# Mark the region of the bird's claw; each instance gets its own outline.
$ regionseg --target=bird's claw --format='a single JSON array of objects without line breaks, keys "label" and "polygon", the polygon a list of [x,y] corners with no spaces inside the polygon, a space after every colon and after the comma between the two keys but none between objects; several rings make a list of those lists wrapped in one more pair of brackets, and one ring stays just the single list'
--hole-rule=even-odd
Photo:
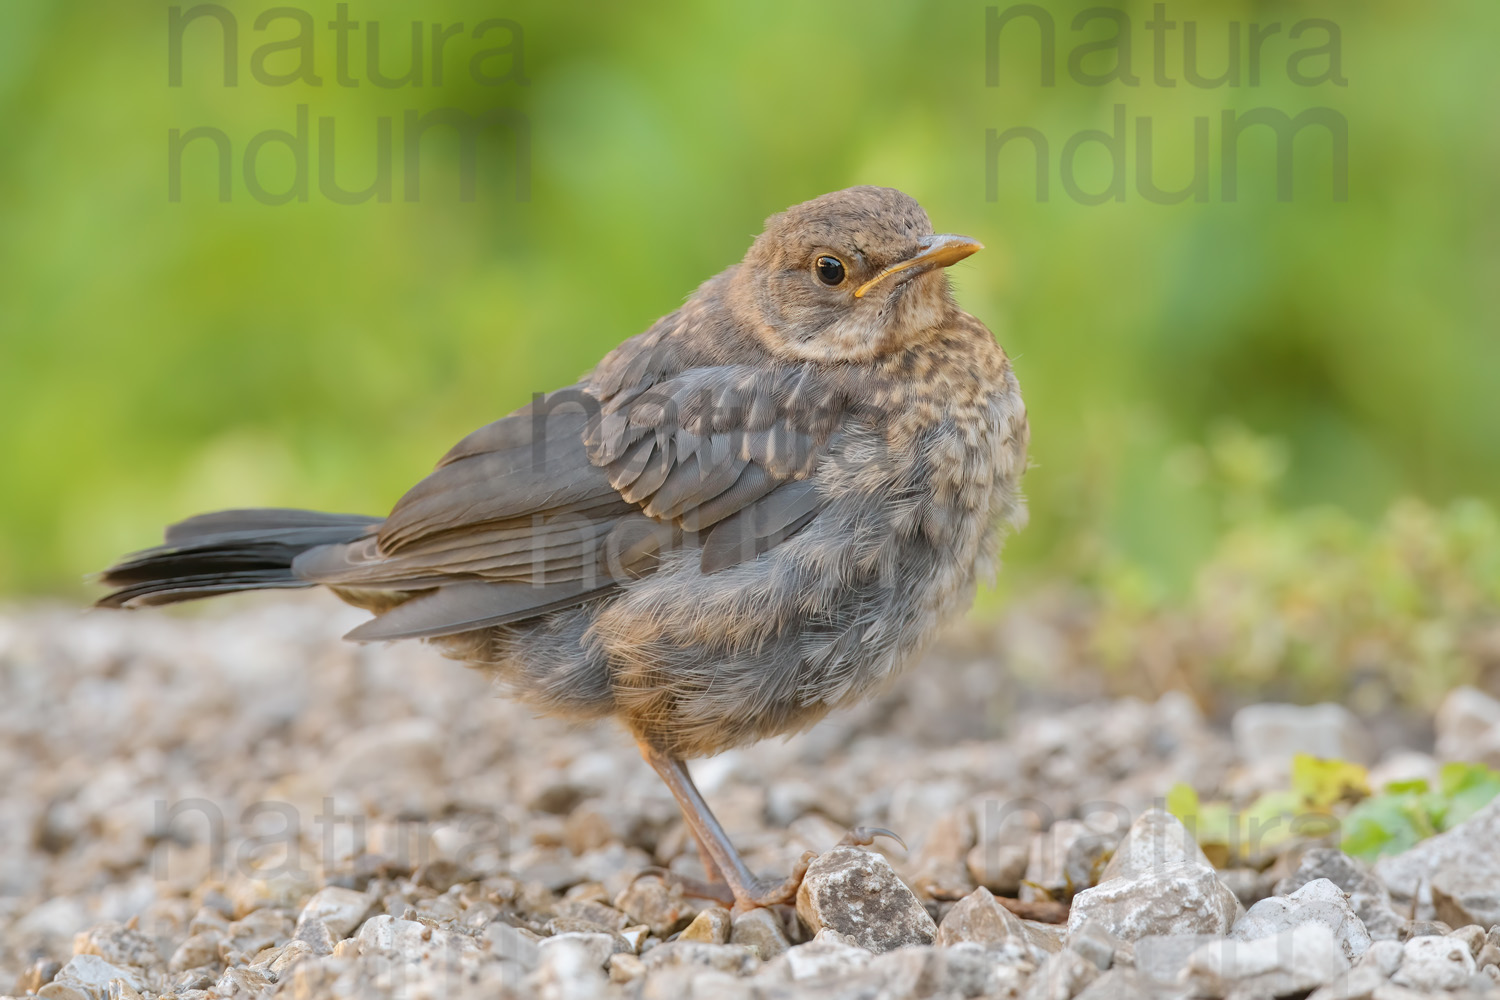
[{"label": "bird's claw", "polygon": [[884,828],[860,826],[850,829],[840,841],[838,846],[856,846],[863,847],[872,845],[877,837],[884,836],[896,842],[904,850],[909,850],[908,846],[901,837],[892,831]]}]

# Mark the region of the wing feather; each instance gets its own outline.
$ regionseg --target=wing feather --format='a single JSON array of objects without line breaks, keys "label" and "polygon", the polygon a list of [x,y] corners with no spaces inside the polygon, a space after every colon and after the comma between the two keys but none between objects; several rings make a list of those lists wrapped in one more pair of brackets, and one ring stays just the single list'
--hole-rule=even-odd
[{"label": "wing feather", "polygon": [[401,500],[378,530],[353,542],[310,549],[298,557],[292,569],[299,579],[353,589],[382,589],[415,594],[349,635],[360,640],[445,635],[518,621],[595,598],[626,581],[654,571],[666,549],[696,545],[701,572],[712,573],[751,560],[790,537],[817,516],[825,503],[815,472],[834,444],[844,410],[814,366],[689,366],[672,372],[670,351],[653,341],[642,345],[638,356],[606,369],[594,382],[567,387],[465,437]]}]

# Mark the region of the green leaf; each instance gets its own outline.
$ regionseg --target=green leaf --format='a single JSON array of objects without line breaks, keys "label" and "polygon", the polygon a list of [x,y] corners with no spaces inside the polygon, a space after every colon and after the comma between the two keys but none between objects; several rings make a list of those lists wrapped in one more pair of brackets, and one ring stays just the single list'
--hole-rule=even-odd
[{"label": "green leaf", "polygon": [[1382,796],[1357,804],[1345,818],[1341,848],[1345,853],[1366,861],[1373,861],[1381,855],[1398,853],[1414,845],[1421,838],[1403,804],[1404,796]]},{"label": "green leaf", "polygon": [[1186,783],[1178,782],[1166,793],[1165,802],[1166,809],[1173,815],[1186,824],[1191,820],[1195,820],[1200,810],[1200,799],[1195,789]]},{"label": "green leaf", "polygon": [[1440,830],[1450,829],[1469,818],[1500,795],[1500,773],[1481,763],[1454,762],[1443,765],[1439,778],[1440,793],[1447,801],[1439,825]]},{"label": "green leaf", "polygon": [[1211,859],[1216,857],[1225,860],[1233,854],[1239,840],[1236,818],[1227,803],[1216,802],[1202,805],[1196,818],[1196,825],[1188,827],[1194,831],[1199,844],[1206,849],[1219,846],[1222,850],[1209,852]]},{"label": "green leaf", "polygon": [[1240,857],[1258,857],[1275,851],[1277,847],[1294,838],[1297,832],[1296,824],[1304,810],[1303,796],[1298,792],[1293,790],[1281,790],[1263,793],[1240,814]]},{"label": "green leaf", "polygon": [[1368,771],[1362,766],[1342,760],[1317,758],[1306,754],[1297,754],[1292,761],[1292,787],[1308,807],[1325,810],[1342,801],[1369,797]]},{"label": "green leaf", "polygon": [[1439,832],[1439,819],[1447,809],[1448,803],[1438,793],[1409,791],[1397,794],[1385,794],[1368,799],[1356,805],[1345,818],[1342,848],[1348,854],[1370,861],[1384,854],[1394,854],[1407,850],[1418,842]]}]

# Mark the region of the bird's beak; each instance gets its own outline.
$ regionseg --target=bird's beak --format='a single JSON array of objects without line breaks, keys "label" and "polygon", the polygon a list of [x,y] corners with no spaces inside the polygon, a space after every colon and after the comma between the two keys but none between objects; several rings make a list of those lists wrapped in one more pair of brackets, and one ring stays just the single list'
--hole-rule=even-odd
[{"label": "bird's beak", "polygon": [[918,272],[948,266],[964,259],[983,248],[979,241],[965,236],[945,234],[930,236],[924,239],[918,251],[915,255],[886,268],[855,290],[854,297],[861,298],[872,288],[895,273],[916,268]]}]

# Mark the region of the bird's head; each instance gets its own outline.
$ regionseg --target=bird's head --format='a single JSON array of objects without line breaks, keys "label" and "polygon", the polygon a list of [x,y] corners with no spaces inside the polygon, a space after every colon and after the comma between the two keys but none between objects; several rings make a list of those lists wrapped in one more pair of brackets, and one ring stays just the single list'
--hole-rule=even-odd
[{"label": "bird's head", "polygon": [[731,303],[739,319],[750,325],[771,351],[786,358],[821,361],[861,361],[896,351],[925,338],[955,308],[943,269],[983,248],[970,237],[934,234],[926,213],[912,197],[892,188],[860,186],[829,193],[771,217],[733,276]]}]

